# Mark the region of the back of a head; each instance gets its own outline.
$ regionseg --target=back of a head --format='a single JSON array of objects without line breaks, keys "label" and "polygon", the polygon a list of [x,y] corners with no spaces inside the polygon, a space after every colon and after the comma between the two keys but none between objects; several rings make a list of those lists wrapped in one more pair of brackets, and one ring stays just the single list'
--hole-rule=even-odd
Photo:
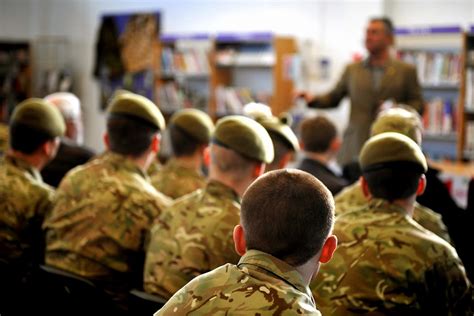
[{"label": "back of a head", "polygon": [[408,198],[416,192],[421,175],[427,171],[427,162],[419,146],[410,138],[402,134],[394,132],[386,132],[372,137],[365,143],[360,153],[359,160],[363,175],[368,184],[370,193],[375,197],[384,199],[391,202],[395,200]]},{"label": "back of a head", "polygon": [[334,220],[334,201],[330,192],[322,183],[313,176],[305,172],[292,169],[269,171],[250,185],[243,196],[241,208],[241,221],[244,231],[247,248],[263,251],[285,261],[289,264],[295,266],[302,265],[319,252],[332,229]]},{"label": "back of a head", "polygon": [[380,113],[374,122],[371,127],[371,137],[386,132],[395,132],[400,133],[410,138],[419,145],[421,145],[422,131],[423,127],[420,115],[414,110],[407,107],[399,107],[391,108]]},{"label": "back of a head", "polygon": [[326,152],[330,147],[331,143],[337,136],[337,130],[335,125],[329,119],[324,116],[316,116],[304,119],[301,123],[300,128],[300,137],[302,142],[304,146],[304,150],[309,152],[322,153]]},{"label": "back of a head", "polygon": [[185,156],[189,156],[195,153],[198,148],[203,145],[207,145],[209,142],[214,129],[214,125],[208,114],[196,109],[184,109],[177,112],[171,117],[169,126],[171,143],[174,155],[178,157]]},{"label": "back of a head", "polygon": [[246,168],[253,163],[271,163],[274,157],[274,153],[272,141],[267,131],[257,122],[249,118],[238,115],[232,115],[223,118],[218,121],[212,138],[213,145],[211,148],[211,169],[214,165],[223,172],[234,173]]},{"label": "back of a head", "polygon": [[34,152],[45,142],[64,135],[65,129],[64,119],[58,109],[50,103],[44,100],[37,98],[31,98],[22,102],[16,106],[13,112],[10,123],[10,145],[12,149],[26,154],[30,154]]},{"label": "back of a head", "polygon": [[109,137],[111,151],[121,154],[135,157],[139,156],[145,152],[151,143],[154,135],[165,128],[165,120],[157,106],[145,97],[131,93],[124,93],[114,97],[110,103],[107,111],[108,115],[107,120],[107,130]]},{"label": "back of a head", "polygon": [[81,107],[80,100],[74,94],[67,92],[56,92],[45,97],[44,99],[57,107],[61,113],[65,120],[75,120],[80,119],[81,115]]}]

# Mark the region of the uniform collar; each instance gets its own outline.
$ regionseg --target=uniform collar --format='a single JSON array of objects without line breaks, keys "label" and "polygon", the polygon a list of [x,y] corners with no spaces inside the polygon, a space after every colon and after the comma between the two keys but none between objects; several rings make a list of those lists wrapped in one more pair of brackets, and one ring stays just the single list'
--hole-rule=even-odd
[{"label": "uniform collar", "polygon": [[38,169],[32,166],[27,162],[17,157],[13,157],[13,156],[7,154],[4,159],[7,163],[12,165],[19,169],[20,169],[26,172],[36,180],[42,182],[43,182],[41,175]]},{"label": "uniform collar", "polygon": [[148,181],[149,180],[148,176],[145,171],[142,170],[133,160],[128,157],[124,155],[112,152],[109,151],[101,158],[109,162],[113,167],[117,169],[121,169],[137,174],[142,177]]},{"label": "uniform collar", "polygon": [[[365,66],[363,67],[369,68],[373,67],[370,63],[370,56],[366,58],[362,61],[362,64]],[[380,66],[381,68],[385,69],[394,62],[392,58],[389,58],[385,63],[384,65]]]},{"label": "uniform collar", "polygon": [[193,168],[186,166],[181,162],[177,159],[171,158],[166,163],[165,167],[171,169],[175,170],[176,169],[185,169],[185,170],[197,175],[202,175],[202,174]]},{"label": "uniform collar", "polygon": [[233,189],[226,185],[216,180],[209,180],[206,187],[206,191],[214,195],[218,195],[220,199],[231,199],[238,203],[239,204],[241,204],[241,198]]},{"label": "uniform collar", "polygon": [[373,198],[369,201],[368,206],[369,209],[382,210],[385,212],[390,212],[399,213],[402,215],[408,215],[406,210],[402,207],[398,205],[391,203],[388,201],[383,199],[377,198]]},{"label": "uniform collar", "polygon": [[256,250],[248,250],[241,258],[237,266],[240,267],[248,265],[256,266],[263,269],[289,284],[300,291],[312,297],[309,287],[304,284],[303,279],[301,275],[294,267],[283,261],[270,255],[260,251]]}]

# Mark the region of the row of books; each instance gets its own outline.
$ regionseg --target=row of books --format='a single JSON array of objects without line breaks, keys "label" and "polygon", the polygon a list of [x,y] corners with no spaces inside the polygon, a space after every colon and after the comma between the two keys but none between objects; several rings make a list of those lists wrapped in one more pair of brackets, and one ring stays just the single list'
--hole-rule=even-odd
[{"label": "row of books", "polygon": [[177,82],[169,82],[162,84],[157,90],[158,102],[160,109],[165,113],[170,114],[180,109],[187,108],[191,107],[199,109],[203,111],[208,112],[208,101],[209,101],[207,96],[194,90],[180,86]]},{"label": "row of books", "polygon": [[203,74],[209,74],[209,62],[207,52],[203,50],[194,49],[190,49],[185,51],[181,51],[175,50],[170,47],[166,47],[162,49],[161,62],[161,66],[162,74],[166,75],[170,75],[179,74],[179,73],[192,75]]},{"label": "row of books", "polygon": [[461,59],[459,53],[435,52],[409,51],[402,51],[400,54],[400,58],[406,62],[416,65],[419,78],[421,84],[430,86],[447,85],[459,85],[461,69]]},{"label": "row of books", "polygon": [[218,86],[215,91],[216,103],[216,112],[218,116],[226,115],[231,114],[242,114],[244,105],[251,102],[260,102],[266,104],[270,104],[270,94],[266,92],[262,92],[256,93],[252,92],[249,88],[237,87],[232,87]]},{"label": "row of books", "polygon": [[262,48],[258,47],[246,46],[237,47],[228,47],[217,50],[216,55],[216,64],[220,66],[273,66],[275,63],[275,55],[273,51],[265,46]]},{"label": "row of books", "polygon": [[466,84],[465,105],[465,109],[467,110],[474,111],[474,69],[472,68],[468,68],[466,74]]},{"label": "row of books", "polygon": [[474,160],[474,121],[469,121],[467,122],[466,123],[466,136],[465,149],[464,156],[468,159],[472,161]]},{"label": "row of books", "polygon": [[451,135],[456,132],[456,112],[457,110],[455,101],[451,100],[444,100],[440,98],[435,98],[428,102],[428,104],[426,105],[423,117],[424,131],[426,135]]}]

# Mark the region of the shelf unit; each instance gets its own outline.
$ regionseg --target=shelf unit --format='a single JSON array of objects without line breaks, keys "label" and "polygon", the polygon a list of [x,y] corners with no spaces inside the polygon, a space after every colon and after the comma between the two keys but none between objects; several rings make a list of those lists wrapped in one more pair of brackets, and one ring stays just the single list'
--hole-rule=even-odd
[{"label": "shelf unit", "polygon": [[292,61],[297,51],[296,44],[293,38],[289,37],[278,36],[267,32],[259,32],[255,33],[223,33],[216,36],[212,55],[211,68],[211,92],[209,113],[215,118],[230,114],[241,114],[243,104],[252,101],[262,102],[270,105],[274,114],[278,114],[290,108],[292,102],[293,80],[291,73]]},{"label": "shelf unit", "polygon": [[209,112],[210,76],[210,63],[209,58],[213,43],[211,37],[205,34],[180,35],[170,34],[165,34],[160,37],[160,69],[156,86],[157,90],[156,97],[162,111],[168,117],[177,110],[189,107],[193,107]]},{"label": "shelf unit", "polygon": [[458,160],[467,160],[474,161],[474,26],[472,26],[469,31],[464,34],[463,41],[463,49],[462,53],[463,64],[461,78],[458,119],[459,123],[458,128],[459,139],[457,148]]},{"label": "shelf unit", "polygon": [[458,26],[438,26],[436,27],[412,28],[401,28],[396,30],[396,45],[399,57],[406,62],[414,64],[417,68],[419,79],[426,105],[423,119],[425,130],[423,145],[424,152],[432,159],[447,159],[454,160],[458,159],[458,146],[461,140],[458,131],[460,123],[458,119],[460,108],[458,104],[461,93],[460,86],[462,67],[463,30]]}]

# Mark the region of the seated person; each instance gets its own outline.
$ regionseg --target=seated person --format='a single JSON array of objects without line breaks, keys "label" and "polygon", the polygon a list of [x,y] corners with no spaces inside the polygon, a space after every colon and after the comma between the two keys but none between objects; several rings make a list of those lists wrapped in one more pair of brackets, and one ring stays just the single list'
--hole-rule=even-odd
[{"label": "seated person", "polygon": [[150,174],[152,185],[160,192],[173,199],[176,199],[182,196],[205,186],[207,180],[200,169],[205,162],[205,153],[208,147],[211,135],[214,125],[210,117],[205,113],[196,109],[183,109],[172,115],[168,129],[170,138],[173,155],[161,169],[154,171],[154,174]]},{"label": "seated person", "polygon": [[234,315],[321,315],[317,309],[308,285],[313,275],[317,273],[320,265],[330,260],[336,248],[337,240],[332,233],[334,207],[331,193],[322,183],[308,173],[290,169],[269,172],[257,180],[248,188],[243,197],[240,218],[240,224],[235,227],[233,237],[236,252],[242,256],[238,264],[226,264],[194,279],[177,292],[155,315],[186,315],[190,314],[203,315],[219,314]]},{"label": "seated person", "polygon": [[333,195],[339,193],[348,183],[345,179],[336,175],[328,166],[331,161],[336,157],[341,145],[341,140],[337,133],[336,127],[330,120],[323,116],[317,116],[304,119],[301,123],[300,128],[300,134],[301,146],[304,152],[304,159],[295,168],[308,172],[313,175],[326,185]]},{"label": "seated person", "polygon": [[270,163],[274,158],[271,138],[263,127],[252,119],[237,115],[230,115],[218,121],[212,139],[210,150],[211,160],[209,170],[209,179],[205,188],[198,190],[175,201],[173,205],[164,211],[153,225],[145,263],[144,288],[147,293],[158,295],[164,298],[169,298],[184,285],[195,277],[226,263],[237,263],[240,257],[234,250],[232,239],[232,230],[239,222],[241,196],[250,184],[264,172],[265,163]]},{"label": "seated person", "polygon": [[426,181],[424,174],[427,170],[426,160],[419,146],[411,139],[399,133],[389,132],[371,137],[362,148],[359,159],[362,172],[361,184],[364,193],[370,201],[363,207],[337,217],[334,230],[339,240],[339,247],[332,261],[322,267],[317,279],[310,285],[324,315],[472,315],[472,289],[462,264],[454,248],[445,241],[416,223],[412,218],[416,196],[423,193]]},{"label": "seated person", "polygon": [[[419,114],[413,110],[401,107],[396,107],[381,112],[371,127],[371,136],[387,132],[397,132],[409,137],[418,144],[421,145],[422,135],[422,123]],[[336,210],[336,217],[347,212],[357,209],[369,202],[362,192],[361,182],[360,180],[347,187],[337,195],[335,196]],[[440,215],[425,207],[415,201],[413,219],[425,228],[433,232],[450,243],[451,240],[446,227]]]}]

